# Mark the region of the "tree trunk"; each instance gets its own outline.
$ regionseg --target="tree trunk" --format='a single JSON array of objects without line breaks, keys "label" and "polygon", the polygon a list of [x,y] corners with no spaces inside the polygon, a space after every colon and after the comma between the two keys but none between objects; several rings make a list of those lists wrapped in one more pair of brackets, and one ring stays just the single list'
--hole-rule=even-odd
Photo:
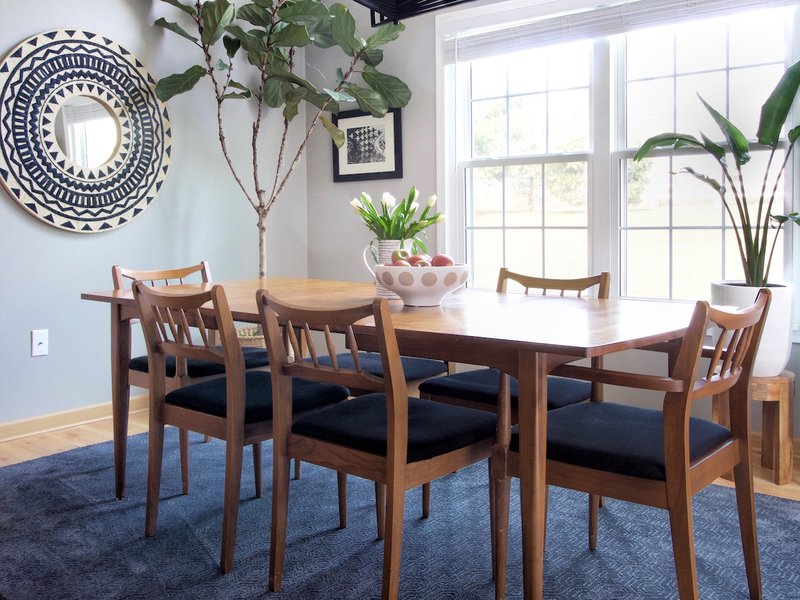
[{"label": "tree trunk", "polygon": [[266,237],[265,216],[263,213],[259,216],[258,223],[259,245],[259,278],[262,279],[266,278]]}]

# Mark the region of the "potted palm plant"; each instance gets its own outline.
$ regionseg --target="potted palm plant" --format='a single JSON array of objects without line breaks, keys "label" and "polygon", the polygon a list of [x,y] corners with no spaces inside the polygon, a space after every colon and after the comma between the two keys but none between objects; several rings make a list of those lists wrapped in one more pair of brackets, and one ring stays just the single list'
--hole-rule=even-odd
[{"label": "potted palm plant", "polygon": [[[663,133],[647,139],[633,158],[639,162],[657,148],[692,148],[704,151],[712,156],[721,169],[722,176],[720,180],[689,167],[681,170],[708,185],[719,195],[734,232],[745,277],[745,282],[712,282],[712,303],[744,306],[752,302],[759,288],[768,284],[774,293],[753,376],[774,376],[780,373],[788,361],[791,345],[792,284],[769,284],[770,270],[778,234],[784,223],[791,221],[800,224],[800,213],[774,214],[774,202],[796,141],[800,135],[800,124],[788,130],[787,142],[782,141],[780,135],[800,86],[800,61],[788,68],[762,107],[757,135],[757,143],[769,149],[767,165],[758,190],[745,189],[743,169],[750,160],[750,145],[745,135],[719,112],[700,97],[703,104],[719,127],[725,139],[725,145],[717,144],[701,132],[701,138],[679,133]],[[785,152],[782,161],[779,151]]]}]

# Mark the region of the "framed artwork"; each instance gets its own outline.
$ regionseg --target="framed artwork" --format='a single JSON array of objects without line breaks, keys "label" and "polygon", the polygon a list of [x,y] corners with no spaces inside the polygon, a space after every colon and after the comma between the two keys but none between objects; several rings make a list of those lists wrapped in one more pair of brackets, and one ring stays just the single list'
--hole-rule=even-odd
[{"label": "framed artwork", "polygon": [[391,108],[383,118],[377,118],[365,112],[358,110],[345,111],[333,116],[333,123],[345,133],[345,142],[341,148],[333,147],[333,181],[338,182],[400,178],[403,176],[402,163],[401,113],[399,108]]}]

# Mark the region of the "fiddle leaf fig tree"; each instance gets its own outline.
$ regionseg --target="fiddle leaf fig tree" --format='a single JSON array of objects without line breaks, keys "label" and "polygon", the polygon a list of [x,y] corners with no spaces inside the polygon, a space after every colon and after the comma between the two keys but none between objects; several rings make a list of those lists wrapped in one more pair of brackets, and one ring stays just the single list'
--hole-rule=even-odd
[{"label": "fiddle leaf fig tree", "polygon": [[[258,0],[236,7],[227,0],[198,0],[192,3],[175,0],[161,0],[181,11],[177,15],[186,25],[160,18],[154,24],[184,38],[197,47],[201,60],[184,71],[161,79],[155,89],[162,102],[191,90],[203,79],[208,80],[216,102],[218,136],[223,156],[237,184],[256,213],[259,236],[259,278],[266,276],[266,218],[301,159],[313,131],[320,122],[338,148],[344,144],[345,134],[333,124],[329,114],[337,114],[341,102],[355,102],[360,109],[382,118],[390,108],[406,106],[412,96],[408,86],[395,76],[379,71],[384,46],[397,39],[405,27],[401,24],[385,24],[367,39],[357,36],[354,17],[343,4],[327,5],[318,0]],[[297,50],[310,46],[341,52],[343,64],[329,79],[330,85],[319,89],[297,73]],[[250,160],[244,165],[235,164],[225,134],[226,119],[251,119]],[[311,120],[298,119],[305,133],[298,147],[289,149],[289,130],[304,105],[310,105],[314,111]],[[262,173],[259,141],[266,133],[278,148],[277,161]],[[253,110],[239,110],[223,115],[223,106],[230,101],[253,103]],[[267,133],[267,114],[279,110],[281,126]],[[240,77],[239,69],[247,72]]]},{"label": "fiddle leaf fig tree", "polygon": [[[712,156],[720,166],[723,176],[721,182],[688,166],[681,170],[709,186],[719,195],[734,230],[747,285],[759,287],[767,285],[772,259],[780,228],[790,220],[800,225],[800,213],[781,215],[772,214],[774,202],[783,176],[800,133],[800,124],[788,130],[786,143],[781,142],[780,135],[800,87],[800,61],[788,68],[762,107],[757,135],[758,143],[770,149],[767,164],[757,196],[745,188],[742,168],[751,160],[748,139],[737,127],[700,97],[702,103],[720,129],[725,141],[725,146],[717,144],[701,132],[701,140],[692,135],[677,133],[663,133],[647,139],[634,156],[634,161],[640,161],[657,148],[691,148],[704,151]],[[776,152],[785,147],[783,160],[775,164]],[[774,230],[770,244],[769,233]],[[729,162],[728,153],[734,161]]]}]

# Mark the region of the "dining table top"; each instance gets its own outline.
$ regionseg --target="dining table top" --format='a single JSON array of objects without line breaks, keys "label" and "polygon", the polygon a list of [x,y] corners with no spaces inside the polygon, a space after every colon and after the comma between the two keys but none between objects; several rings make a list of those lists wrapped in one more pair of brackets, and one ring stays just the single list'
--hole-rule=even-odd
[{"label": "dining table top", "polygon": [[[409,340],[424,336],[429,347],[438,336],[461,337],[467,343],[483,342],[488,347],[501,345],[518,350],[520,345],[536,351],[581,357],[591,357],[679,338],[688,324],[693,308],[693,304],[619,299],[569,298],[536,294],[510,293],[465,288],[446,297],[439,307],[408,307],[397,301],[389,301],[398,338]],[[206,289],[218,284],[224,288],[234,319],[245,322],[259,322],[255,293],[263,288],[282,301],[303,306],[338,308],[371,302],[375,295],[375,284],[368,283],[284,277],[166,286],[159,289],[165,292],[179,293],[188,289]],[[83,293],[81,298],[134,308],[131,290]],[[369,327],[368,319],[363,325]]]}]

